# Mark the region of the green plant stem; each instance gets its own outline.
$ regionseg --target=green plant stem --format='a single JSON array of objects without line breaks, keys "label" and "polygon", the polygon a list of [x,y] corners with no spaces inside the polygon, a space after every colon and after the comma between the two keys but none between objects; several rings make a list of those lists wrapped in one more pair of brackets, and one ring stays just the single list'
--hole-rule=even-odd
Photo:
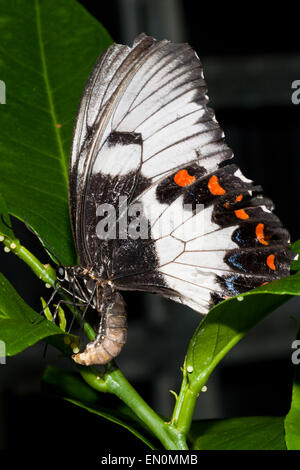
[{"label": "green plant stem", "polygon": [[[2,241],[5,246],[13,253],[17,256],[29,266],[37,277],[43,281],[46,285],[54,287],[56,278],[56,274],[55,271],[50,264],[42,264],[30,251],[20,244],[19,240],[15,239],[11,239],[8,237],[6,235]],[[89,339],[92,340],[95,338],[95,333],[93,329],[89,323],[85,321],[83,325],[83,328]],[[82,321],[81,315],[70,305],[67,305],[69,309],[75,317],[76,320],[80,325]],[[66,300],[70,300],[68,296],[63,292],[61,290],[60,294],[62,298]]]},{"label": "green plant stem", "polygon": [[105,373],[101,375],[95,369],[79,366],[79,370],[84,380],[93,388],[101,392],[111,393],[117,396],[132,409],[137,416],[147,425],[149,429],[160,441],[167,450],[188,450],[186,442],[185,435],[175,428],[172,423],[165,422],[143,399],[131,385],[114,363],[110,363],[107,367]]},{"label": "green plant stem", "polygon": [[3,243],[7,248],[22,260],[30,267],[37,277],[47,284],[54,286],[55,278],[56,280],[55,270],[48,264],[45,265],[43,264],[17,240],[12,240],[5,236]]},{"label": "green plant stem", "polygon": [[184,364],[183,371],[183,378],[181,387],[180,392],[176,401],[171,421],[173,425],[179,432],[185,436],[187,436],[191,425],[194,412],[198,396],[198,392],[193,391],[190,387],[188,377],[188,373],[186,369],[186,364]]}]

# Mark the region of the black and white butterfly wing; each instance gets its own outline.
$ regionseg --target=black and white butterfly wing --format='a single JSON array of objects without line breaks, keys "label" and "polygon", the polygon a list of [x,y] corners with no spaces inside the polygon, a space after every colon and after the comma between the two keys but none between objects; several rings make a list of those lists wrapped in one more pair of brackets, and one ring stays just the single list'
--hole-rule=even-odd
[{"label": "black and white butterfly wing", "polygon": [[[288,274],[290,262],[294,257],[288,249],[289,235],[272,211],[272,202],[260,194],[260,188],[244,177],[236,165],[223,163],[232,158],[232,153],[224,140],[224,135],[211,109],[207,107],[206,87],[200,61],[191,47],[186,44],[174,44],[166,40],[158,42],[148,36],[140,35],[131,48],[121,45],[111,46],[98,60],[86,86],[81,102],[76,123],[70,165],[70,205],[73,230],[81,265],[90,267],[101,277],[111,280],[118,289],[152,291],[188,305],[204,314],[217,302]],[[116,221],[103,237],[104,214],[114,217]]]}]

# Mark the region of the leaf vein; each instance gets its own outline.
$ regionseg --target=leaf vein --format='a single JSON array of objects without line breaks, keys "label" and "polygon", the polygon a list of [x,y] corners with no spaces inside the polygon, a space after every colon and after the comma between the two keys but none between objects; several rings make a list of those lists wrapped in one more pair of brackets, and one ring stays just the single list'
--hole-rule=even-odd
[{"label": "leaf vein", "polygon": [[41,57],[43,73],[48,100],[50,109],[50,113],[52,117],[53,123],[57,141],[60,157],[61,166],[66,183],[68,186],[68,172],[66,164],[66,158],[64,152],[59,130],[57,126],[57,120],[53,98],[51,90],[46,59],[44,46],[42,36],[42,30],[39,0],[35,0],[37,26],[37,28],[39,45]]}]

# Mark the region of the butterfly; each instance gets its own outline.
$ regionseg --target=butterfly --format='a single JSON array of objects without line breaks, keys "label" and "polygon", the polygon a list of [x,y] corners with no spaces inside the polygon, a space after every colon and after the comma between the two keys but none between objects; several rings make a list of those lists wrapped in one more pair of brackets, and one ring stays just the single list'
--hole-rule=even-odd
[{"label": "butterfly", "polygon": [[201,62],[193,49],[187,44],[175,44],[167,40],[158,41],[142,33],[135,40],[131,48],[125,45],[113,44],[98,59],[84,89],[75,125],[69,167],[69,201],[72,230],[79,259],[78,266],[58,267],[57,278],[81,305],[91,306],[99,313],[100,323],[96,338],[72,358],[78,363],[86,365],[107,363],[119,354],[126,341],[127,330],[125,304],[120,290],[136,290],[150,292],[186,305],[204,315],[218,302],[289,274],[290,261],[295,258],[288,248],[290,238],[288,232],[274,214],[272,201],[262,195],[262,189],[244,176],[236,165],[230,162],[234,154],[224,141],[224,134],[215,117],[213,110],[207,106],[208,100]]}]

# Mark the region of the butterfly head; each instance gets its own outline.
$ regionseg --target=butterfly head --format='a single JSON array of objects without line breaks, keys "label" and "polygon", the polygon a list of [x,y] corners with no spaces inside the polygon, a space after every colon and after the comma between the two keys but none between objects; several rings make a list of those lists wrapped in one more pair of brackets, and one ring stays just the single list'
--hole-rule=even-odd
[{"label": "butterfly head", "polygon": [[66,280],[66,270],[63,265],[59,265],[56,269],[56,277],[59,282],[62,282]]}]

